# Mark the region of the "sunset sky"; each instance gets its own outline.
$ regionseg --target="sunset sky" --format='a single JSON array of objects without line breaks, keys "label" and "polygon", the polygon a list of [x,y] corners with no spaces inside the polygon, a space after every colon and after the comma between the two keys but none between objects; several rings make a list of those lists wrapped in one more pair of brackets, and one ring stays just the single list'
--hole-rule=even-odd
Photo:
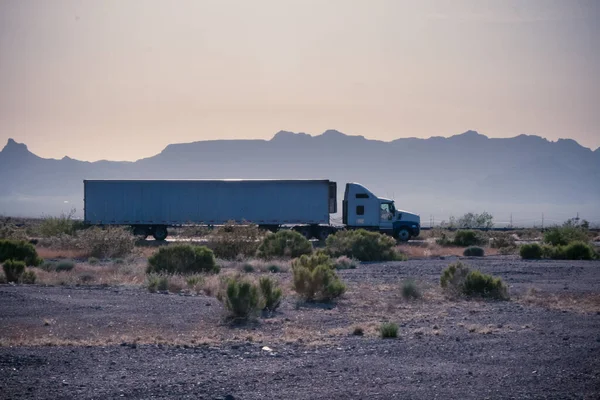
[{"label": "sunset sky", "polygon": [[279,129],[320,135],[326,128],[386,141],[402,137],[448,136],[472,129],[492,137],[510,137],[522,134],[534,134],[553,140],[570,137],[595,150],[600,144],[600,0],[524,0],[520,1],[450,0],[443,1],[365,0],[112,0],[46,1],[0,0],[0,148],[10,136],[40,156],[58,158],[133,160],[154,155],[170,143],[217,139],[251,138],[270,139]]}]

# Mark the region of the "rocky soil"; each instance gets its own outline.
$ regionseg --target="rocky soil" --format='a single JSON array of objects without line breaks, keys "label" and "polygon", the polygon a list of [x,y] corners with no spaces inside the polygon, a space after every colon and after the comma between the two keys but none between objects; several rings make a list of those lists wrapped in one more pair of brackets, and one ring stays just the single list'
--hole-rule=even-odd
[{"label": "rocky soil", "polygon": [[[303,305],[290,292],[279,311],[246,324],[232,324],[225,319],[222,305],[214,297],[151,293],[137,287],[80,287],[0,286],[0,398],[15,399],[199,398],[204,399],[370,399],[411,398],[478,399],[516,398],[589,399],[600,398],[600,261],[522,261],[508,256],[462,260],[474,267],[501,277],[510,287],[511,301],[448,299],[437,286],[441,271],[451,260],[432,259],[403,262],[362,264],[358,269],[339,272],[350,288],[344,298],[333,305]],[[422,300],[406,301],[400,294],[401,281],[414,278],[424,294]],[[384,321],[396,322],[400,326],[398,339],[380,339],[376,328]],[[277,274],[283,286],[289,285],[289,273]],[[357,326],[364,330],[364,336],[352,335]]]}]

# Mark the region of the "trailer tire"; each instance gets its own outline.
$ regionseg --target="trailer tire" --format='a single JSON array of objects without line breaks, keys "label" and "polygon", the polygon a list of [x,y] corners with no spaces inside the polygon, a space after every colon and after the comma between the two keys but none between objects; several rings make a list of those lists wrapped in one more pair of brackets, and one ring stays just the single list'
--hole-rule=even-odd
[{"label": "trailer tire", "polygon": [[168,235],[167,227],[165,226],[156,226],[154,229],[153,235],[154,239],[158,241],[162,241],[166,239]]},{"label": "trailer tire", "polygon": [[407,242],[410,238],[410,230],[409,232],[408,228],[400,228],[397,232],[396,237],[399,241],[403,242]]}]

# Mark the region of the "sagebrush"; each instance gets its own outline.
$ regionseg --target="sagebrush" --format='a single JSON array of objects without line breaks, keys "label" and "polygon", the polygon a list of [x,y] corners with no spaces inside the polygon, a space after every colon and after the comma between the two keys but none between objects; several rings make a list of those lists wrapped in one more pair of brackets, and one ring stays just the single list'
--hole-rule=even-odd
[{"label": "sagebrush", "polygon": [[232,260],[239,257],[246,258],[253,257],[256,253],[261,242],[267,234],[257,226],[252,224],[246,225],[239,225],[233,222],[228,223],[215,229],[211,234],[208,239],[211,247],[216,257],[221,259]]},{"label": "sagebrush", "polygon": [[236,278],[230,278],[227,284],[227,288],[223,300],[227,309],[230,313],[230,316],[237,319],[246,319],[257,314],[262,307],[261,300],[259,293],[259,289],[256,285],[249,281],[244,279],[235,277]]},{"label": "sagebrush", "polygon": [[345,256],[362,261],[380,261],[403,260],[406,258],[395,250],[396,242],[393,238],[387,235],[362,229],[357,230],[343,230],[329,236],[326,240],[326,249],[333,257]]},{"label": "sagebrush", "polygon": [[22,261],[16,260],[6,260],[2,265],[5,276],[8,283],[16,283],[20,281],[21,277],[25,271],[26,264]]},{"label": "sagebrush", "polygon": [[467,265],[457,262],[448,266],[442,273],[440,280],[442,288],[454,295],[461,294],[468,296],[478,296],[504,300],[508,299],[508,289],[501,279],[490,275],[484,274],[477,270],[471,270]]},{"label": "sagebrush", "polygon": [[290,230],[284,230],[274,233],[269,233],[260,244],[257,252],[257,256],[263,259],[286,258],[295,258],[303,255],[312,253],[313,249],[312,244],[304,236],[297,232]]},{"label": "sagebrush", "polygon": [[335,272],[333,261],[324,254],[320,253],[310,256],[304,255],[296,259],[292,262],[293,284],[294,290],[307,301],[330,301],[340,296],[346,291],[346,287]]},{"label": "sagebrush", "polygon": [[280,304],[282,299],[283,293],[277,282],[273,279],[268,277],[261,277],[259,281],[259,286],[264,305],[264,310],[269,311],[274,311],[278,308]]},{"label": "sagebrush", "polygon": [[198,246],[187,244],[176,244],[161,247],[155,254],[148,258],[148,266],[146,271],[148,273],[186,274],[205,273],[218,273],[220,269],[216,262],[213,251],[204,246]]}]

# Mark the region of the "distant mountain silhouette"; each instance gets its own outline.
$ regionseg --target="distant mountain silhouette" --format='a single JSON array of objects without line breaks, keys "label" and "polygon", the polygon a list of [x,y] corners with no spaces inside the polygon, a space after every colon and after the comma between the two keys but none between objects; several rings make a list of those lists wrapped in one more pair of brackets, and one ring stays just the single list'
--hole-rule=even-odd
[{"label": "distant mountain silhouette", "polygon": [[37,216],[56,213],[74,207],[81,213],[83,205],[83,179],[127,179],[262,178],[325,178],[337,181],[341,199],[345,182],[361,182],[380,196],[395,198],[399,207],[421,213],[424,219],[431,214],[441,215],[438,220],[452,214],[457,215],[466,211],[515,212],[526,210],[531,213],[549,209],[570,212],[583,211],[600,216],[600,149],[593,151],[568,138],[552,142],[537,136],[522,135],[506,139],[489,138],[472,130],[449,138],[433,137],[428,139],[404,138],[388,142],[367,139],[361,136],[349,136],[334,130],[329,130],[318,136],[281,131],[270,140],[218,140],[168,145],[160,154],[133,162],[84,162],[65,157],[60,160],[41,158],[30,152],[25,144],[20,144],[11,139],[0,153],[0,213]]}]

